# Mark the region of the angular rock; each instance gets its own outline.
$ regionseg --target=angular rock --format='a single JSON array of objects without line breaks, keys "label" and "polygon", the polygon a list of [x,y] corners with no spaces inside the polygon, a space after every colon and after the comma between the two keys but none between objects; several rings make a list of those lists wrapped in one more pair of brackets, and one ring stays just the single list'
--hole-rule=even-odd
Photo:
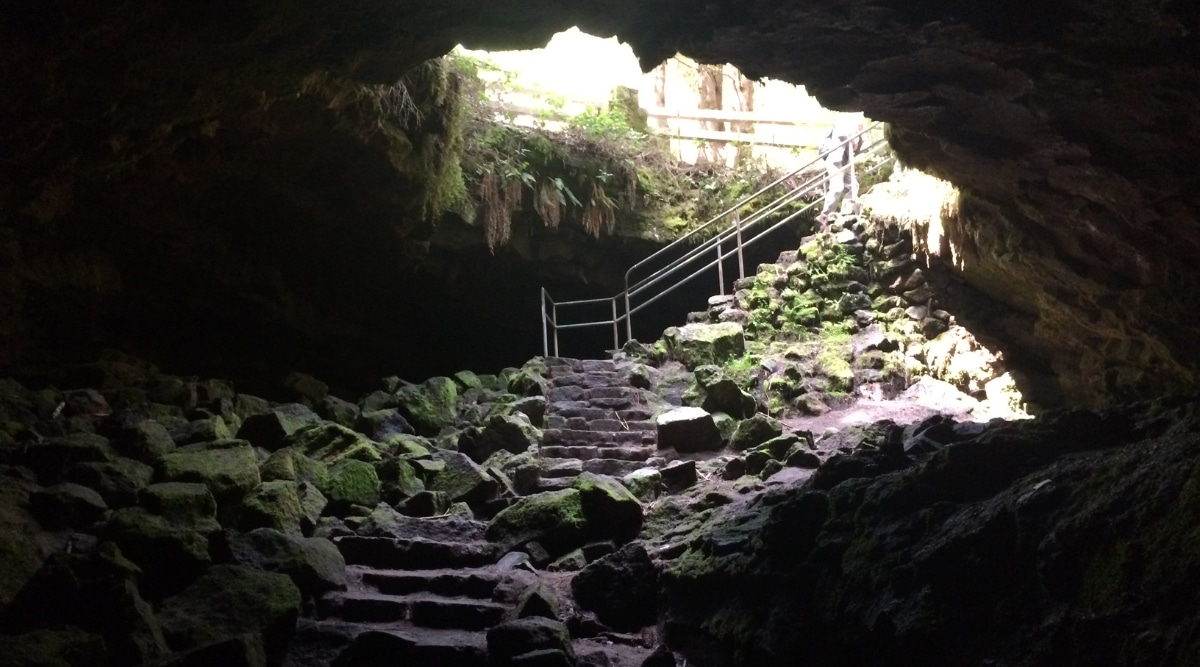
[{"label": "angular rock", "polygon": [[254,446],[273,451],[283,446],[285,439],[304,427],[319,422],[321,418],[308,407],[298,403],[279,405],[262,414],[256,414],[245,417],[237,433],[237,437],[251,442]]},{"label": "angular rock", "polygon": [[625,475],[621,480],[622,484],[641,502],[649,502],[655,500],[661,492],[663,484],[661,472],[656,468],[641,468]]},{"label": "angular rock", "polygon": [[301,603],[300,591],[287,575],[263,571],[236,565],[215,565],[180,594],[164,601],[158,611],[168,643],[173,650],[185,650],[252,633],[260,639],[269,664],[280,664],[294,630]]},{"label": "angular rock", "polygon": [[665,466],[661,470],[664,486],[671,492],[677,492],[695,485],[698,479],[696,462],[691,460],[675,461]]},{"label": "angular rock", "polygon": [[720,433],[710,414],[701,408],[689,407],[682,407],[673,409],[659,416],[656,421],[658,448],[663,449],[671,448],[680,453],[687,453],[720,450],[723,445]]},{"label": "angular rock", "polygon": [[298,536],[302,534],[301,524],[305,514],[300,499],[296,482],[280,480],[265,482],[252,491],[243,499],[238,513],[237,526],[240,530],[248,531],[260,528],[267,528]]},{"label": "angular rock", "polygon": [[341,425],[328,422],[321,422],[303,427],[283,441],[286,446],[294,448],[310,458],[328,464],[332,464],[344,459],[355,459],[367,462],[376,462],[383,458],[378,446],[373,442],[361,434]]},{"label": "angular rock", "polygon": [[458,390],[454,381],[446,377],[435,377],[427,380],[422,385],[410,385],[400,388],[395,394],[399,410],[410,423],[419,435],[436,437],[443,427],[454,425],[457,417]]},{"label": "angular rock", "polygon": [[259,528],[248,533],[236,534],[230,538],[230,551],[235,564],[288,575],[305,597],[312,597],[333,590],[344,590],[349,582],[344,558],[333,543],[323,538],[306,538],[281,532],[268,528]]},{"label": "angular rock", "polygon": [[573,482],[572,487],[579,491],[582,511],[587,524],[588,536],[599,539],[612,539],[622,543],[637,537],[643,522],[643,513],[641,504],[635,496],[615,478],[584,472]]},{"label": "angular rock", "polygon": [[702,365],[711,364],[719,365],[743,355],[745,347],[742,325],[733,322],[724,322],[713,324],[689,324],[682,327],[671,327],[662,334],[670,355],[682,363],[690,370]]},{"label": "angular rock", "polygon": [[90,488],[99,493],[109,507],[116,508],[136,504],[139,491],[151,482],[154,472],[151,466],[131,458],[119,457],[110,462],[84,462],[74,465],[65,472],[64,479]]},{"label": "angular rock", "polygon": [[103,519],[109,508],[99,493],[87,487],[71,483],[63,483],[35,491],[29,495],[29,512],[48,530],[58,530],[70,528],[87,530]]},{"label": "angular rock", "polygon": [[588,565],[571,580],[571,587],[575,600],[584,608],[595,613],[601,622],[618,631],[632,632],[656,623],[657,571],[644,547],[637,543],[632,543]]},{"label": "angular rock", "polygon": [[487,502],[495,498],[499,492],[500,484],[484,469],[462,453],[444,450],[439,453],[446,466],[431,479],[426,485],[429,490],[444,492],[452,502],[466,502],[473,506]]},{"label": "angular rock", "polygon": [[489,664],[495,667],[512,667],[514,658],[534,651],[547,650],[560,651],[574,662],[574,651],[566,626],[559,621],[540,617],[530,617],[500,624],[488,630],[487,641]]},{"label": "angular rock", "polygon": [[113,541],[120,549],[122,554],[142,570],[141,591],[149,598],[154,599],[180,591],[202,573],[212,561],[207,538],[195,529],[174,522],[162,516],[151,514],[140,508],[124,508],[113,512],[100,533],[101,537]]},{"label": "angular rock", "polygon": [[738,423],[730,440],[730,447],[735,451],[742,451],[754,448],[772,438],[783,435],[783,424],[774,418],[760,414],[755,415]]},{"label": "angular rock", "polygon": [[501,511],[489,522],[486,532],[487,539],[498,543],[503,551],[509,551],[531,541],[538,541],[547,549],[552,557],[563,554],[582,545],[585,539],[587,523],[583,513],[582,496],[578,490],[573,488],[541,493],[520,499],[511,506]]},{"label": "angular rock", "polygon": [[356,459],[342,459],[329,468],[329,478],[318,488],[337,511],[343,511],[354,505],[369,507],[374,507],[380,500],[382,485],[374,467],[370,464]]},{"label": "angular rock", "polygon": [[258,459],[252,446],[242,441],[227,441],[230,446],[223,448],[207,449],[199,451],[175,451],[164,455],[156,463],[156,479],[163,481],[192,482],[206,484],[220,507],[229,503],[236,503],[247,493],[259,484]]}]

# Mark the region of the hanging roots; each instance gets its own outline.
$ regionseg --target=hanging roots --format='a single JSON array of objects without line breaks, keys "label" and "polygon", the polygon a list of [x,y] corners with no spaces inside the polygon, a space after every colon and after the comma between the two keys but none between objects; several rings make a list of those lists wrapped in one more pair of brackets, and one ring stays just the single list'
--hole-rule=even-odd
[{"label": "hanging roots", "polygon": [[484,211],[485,236],[489,251],[494,252],[496,247],[503,245],[511,238],[512,216],[520,204],[522,192],[520,180],[512,180],[505,182],[493,173],[489,172],[482,177],[479,188]]},{"label": "hanging roots", "polygon": [[591,197],[582,214],[582,223],[585,229],[595,238],[599,238],[602,230],[612,234],[616,223],[615,208],[598,181],[593,181]]},{"label": "hanging roots", "polygon": [[551,229],[557,229],[562,219],[564,204],[562,196],[553,181],[545,179],[540,182],[534,193],[534,209],[547,227]]}]

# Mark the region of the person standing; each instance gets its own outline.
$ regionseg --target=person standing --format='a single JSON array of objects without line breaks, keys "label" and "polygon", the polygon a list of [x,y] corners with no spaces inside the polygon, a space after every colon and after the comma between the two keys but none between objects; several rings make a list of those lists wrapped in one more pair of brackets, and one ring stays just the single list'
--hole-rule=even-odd
[{"label": "person standing", "polygon": [[827,190],[825,195],[823,209],[816,219],[823,229],[835,213],[839,213],[844,200],[849,200],[854,216],[860,214],[861,205],[858,199],[859,187],[854,168],[855,158],[862,145],[862,132],[865,126],[865,120],[860,115],[843,115],[831,130],[821,150],[824,156],[827,173]]}]

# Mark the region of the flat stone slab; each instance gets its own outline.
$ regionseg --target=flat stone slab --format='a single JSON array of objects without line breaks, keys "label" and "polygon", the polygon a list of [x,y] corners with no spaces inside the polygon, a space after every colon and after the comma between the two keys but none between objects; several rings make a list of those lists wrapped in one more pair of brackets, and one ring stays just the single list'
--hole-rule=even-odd
[{"label": "flat stone slab", "polygon": [[490,542],[458,542],[448,543],[417,539],[408,540],[399,538],[346,536],[335,539],[335,543],[349,565],[364,565],[385,569],[426,569],[444,567],[474,567],[491,564],[499,557],[498,546]]}]

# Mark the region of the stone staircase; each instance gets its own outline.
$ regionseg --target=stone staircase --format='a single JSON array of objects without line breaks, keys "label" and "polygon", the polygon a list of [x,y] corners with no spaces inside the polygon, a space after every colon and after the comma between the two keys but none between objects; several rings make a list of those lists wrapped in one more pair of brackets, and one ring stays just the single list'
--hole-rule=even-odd
[{"label": "stone staircase", "polygon": [[545,491],[568,487],[577,476],[585,472],[619,477],[635,470],[656,464],[657,440],[648,391],[631,386],[631,361],[586,360],[552,357],[546,359],[550,387],[547,393],[548,406],[540,455],[545,463],[538,490]]},{"label": "stone staircase", "polygon": [[326,595],[316,601],[313,617],[300,620],[296,645],[286,664],[292,667],[336,664],[340,667],[363,667],[379,664],[425,664],[449,667],[485,667],[487,663],[486,629],[516,617],[515,601],[505,596],[506,589],[527,585],[532,573],[499,563],[499,547],[484,538],[486,523],[459,518],[410,519],[388,531],[368,530],[338,536],[333,539],[346,562],[351,582],[347,590]]}]

